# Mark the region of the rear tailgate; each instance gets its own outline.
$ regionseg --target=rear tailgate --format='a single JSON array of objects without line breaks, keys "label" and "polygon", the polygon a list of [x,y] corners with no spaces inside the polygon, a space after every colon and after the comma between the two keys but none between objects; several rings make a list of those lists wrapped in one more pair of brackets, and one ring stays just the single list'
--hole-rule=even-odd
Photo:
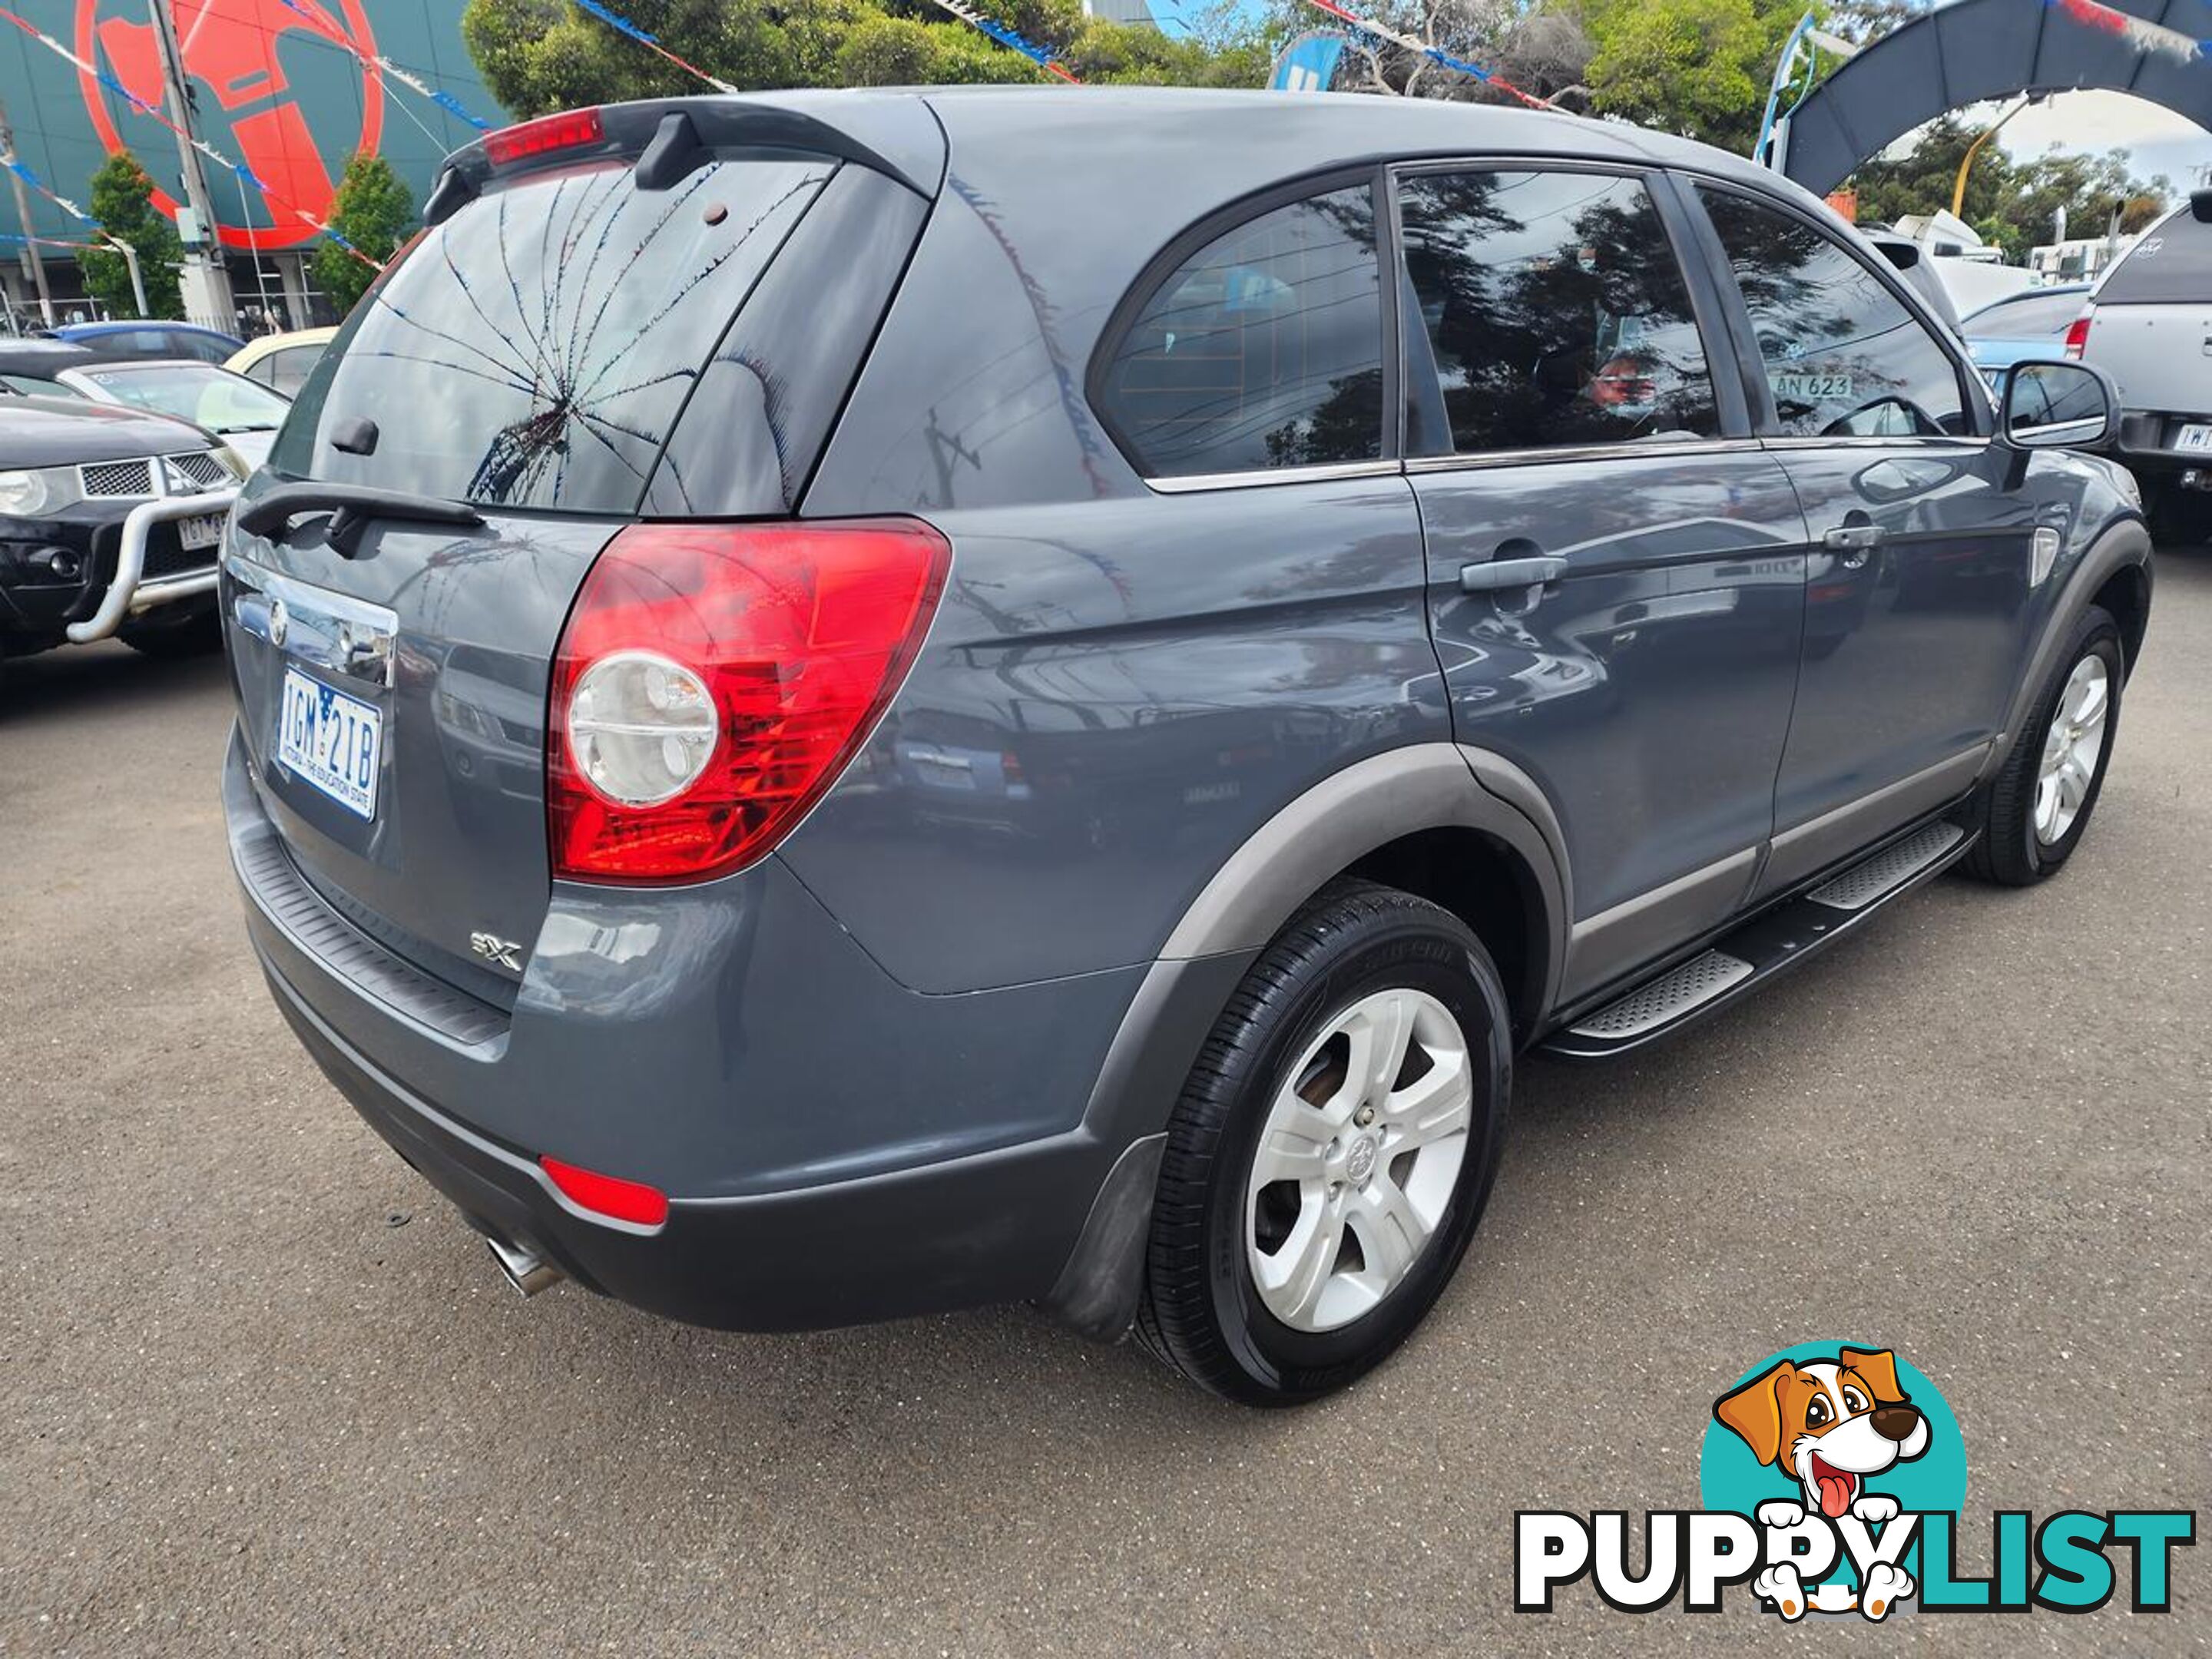
[{"label": "rear tailgate", "polygon": [[[639,518],[788,514],[848,390],[927,209],[926,199],[863,144],[780,107],[716,100],[608,110],[582,148],[494,167],[477,145],[454,159],[423,239],[363,301],[315,369],[240,512],[286,485],[292,515],[254,535],[233,522],[224,562],[224,605],[245,743],[258,793],[300,874],[356,927],[422,969],[488,1000],[507,1005],[546,912],[550,888],[544,790],[550,666],[568,609],[593,560],[620,528]],[[392,493],[351,526],[330,513],[347,489]]]},{"label": "rear tailgate", "polygon": [[[2212,421],[2212,222],[2186,206],[2149,230],[2109,273],[2092,296],[2091,320],[2082,354],[2085,360],[2112,376],[2119,387],[2124,410]],[[2132,422],[2127,439],[2130,448],[2179,448],[2181,417],[2154,423]]]}]

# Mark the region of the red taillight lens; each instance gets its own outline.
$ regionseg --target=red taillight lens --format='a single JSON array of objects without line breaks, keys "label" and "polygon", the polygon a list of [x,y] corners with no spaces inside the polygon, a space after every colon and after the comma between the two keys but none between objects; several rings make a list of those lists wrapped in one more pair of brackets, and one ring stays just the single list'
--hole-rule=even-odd
[{"label": "red taillight lens", "polygon": [[2063,337],[2063,355],[2069,359],[2079,359],[2083,356],[2094,313],[2086,307],[2069,326]]},{"label": "red taillight lens", "polygon": [[883,520],[764,525],[642,524],[619,532],[589,572],[568,621],[555,666],[548,747],[548,799],[553,871],[564,878],[635,884],[695,881],[731,872],[765,854],[842,772],[894,693],[931,620],[951,555],[943,536],[919,520]]},{"label": "red taillight lens", "polygon": [[487,159],[496,167],[550,153],[603,143],[605,135],[599,109],[585,108],[551,114],[488,133],[482,141]]},{"label": "red taillight lens", "polygon": [[670,1207],[666,1195],[651,1186],[587,1170],[546,1156],[538,1161],[557,1188],[579,1207],[595,1214],[639,1225],[654,1227],[665,1222]]}]

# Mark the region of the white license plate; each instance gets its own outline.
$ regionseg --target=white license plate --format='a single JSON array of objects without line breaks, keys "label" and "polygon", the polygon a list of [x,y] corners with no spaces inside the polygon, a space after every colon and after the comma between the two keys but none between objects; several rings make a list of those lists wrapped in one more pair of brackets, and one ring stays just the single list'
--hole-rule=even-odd
[{"label": "white license plate", "polygon": [[2177,450],[2194,453],[2212,451],[2212,424],[2185,424],[2180,428],[2175,445]]},{"label": "white license plate", "polygon": [[178,534],[182,549],[188,551],[205,549],[216,545],[221,539],[226,516],[220,512],[186,518],[178,521]]},{"label": "white license plate", "polygon": [[374,818],[381,746],[381,714],[377,708],[288,667],[282,687],[277,757],[281,765],[361,817]]}]

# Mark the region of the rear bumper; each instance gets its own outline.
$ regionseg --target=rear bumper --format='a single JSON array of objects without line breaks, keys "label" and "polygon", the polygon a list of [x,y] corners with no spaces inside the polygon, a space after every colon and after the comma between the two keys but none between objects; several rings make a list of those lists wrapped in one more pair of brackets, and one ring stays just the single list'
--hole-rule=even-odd
[{"label": "rear bumper", "polygon": [[2112,453],[2138,472],[2154,477],[2212,471],[2212,451],[2182,451],[2172,447],[2183,425],[2212,423],[2212,413],[2199,414],[2124,409]]},{"label": "rear bumper", "polygon": [[[279,1008],[309,1052],[365,1120],[482,1231],[529,1247],[585,1285],[669,1317],[727,1329],[814,1328],[1048,1296],[1076,1250],[1095,1200],[1123,1149],[1159,1123],[1092,1113],[1094,1091],[1142,970],[961,996],[920,997],[890,981],[774,859],[730,882],[678,895],[557,893],[509,1012],[428,980],[360,933],[301,882],[260,807],[236,736],[225,769],[225,804],[250,934]],[[650,1231],[594,1219],[559,1195],[537,1163],[541,1154],[658,1188],[670,1196],[668,1219]],[[1163,1120],[1172,1095],[1147,1078],[1139,1095]]]},{"label": "rear bumper", "polygon": [[583,1286],[665,1316],[706,1327],[762,1332],[819,1328],[1045,1296],[1069,1255],[1109,1161],[1079,1134],[1025,1144],[915,1170],[740,1199],[672,1201],[667,1221],[650,1234],[614,1228],[569,1210],[534,1162],[445,1115],[374,1067],[318,1016],[264,952],[262,962],[277,1006],[310,1054],[371,1127],[482,1232],[531,1248]]}]

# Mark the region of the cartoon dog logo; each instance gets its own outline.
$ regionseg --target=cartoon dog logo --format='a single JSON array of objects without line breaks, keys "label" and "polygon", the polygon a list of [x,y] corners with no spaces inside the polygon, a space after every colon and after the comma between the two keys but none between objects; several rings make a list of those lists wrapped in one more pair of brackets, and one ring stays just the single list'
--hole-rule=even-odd
[{"label": "cartoon dog logo", "polygon": [[[1795,1527],[1812,1510],[1832,1522],[1847,1515],[1871,1526],[1887,1522],[1900,1511],[1896,1498],[1867,1492],[1867,1479],[1925,1453],[1930,1438],[1928,1421],[1899,1387],[1894,1352],[1843,1347],[1835,1361],[1783,1361],[1714,1402],[1714,1417],[1747,1444],[1760,1463],[1796,1477],[1803,1501],[1774,1500],[1760,1504],[1756,1517],[1765,1527]],[[1785,1619],[1794,1620],[1809,1609],[1825,1613],[1858,1610],[1876,1620],[1917,1588],[1911,1576],[1897,1566],[1876,1564],[1856,1595],[1844,1584],[1820,1585],[1810,1603],[1796,1567],[1784,1563],[1767,1569],[1753,1580],[1752,1589]]]}]

